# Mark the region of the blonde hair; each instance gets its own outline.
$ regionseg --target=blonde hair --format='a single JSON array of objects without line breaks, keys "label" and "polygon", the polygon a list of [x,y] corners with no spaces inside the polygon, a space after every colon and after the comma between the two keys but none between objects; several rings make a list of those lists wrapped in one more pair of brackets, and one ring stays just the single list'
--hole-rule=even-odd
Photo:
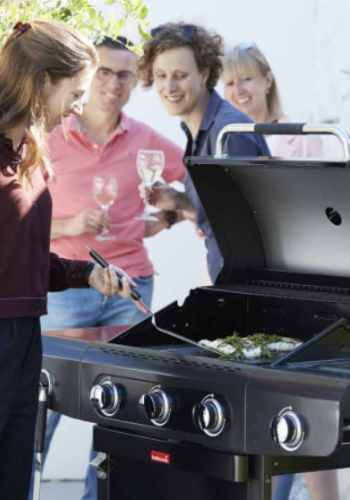
[{"label": "blonde hair", "polygon": [[266,96],[268,109],[270,115],[272,120],[279,120],[283,114],[283,111],[278,88],[276,80],[265,57],[259,49],[254,43],[243,43],[228,51],[223,58],[223,71],[222,75],[224,79],[229,78],[229,76],[233,74],[238,78],[245,78],[248,74],[252,76],[267,76],[268,73],[271,72],[273,79],[269,92]]},{"label": "blonde hair", "polygon": [[92,43],[74,29],[62,22],[43,20],[31,21],[28,28],[21,33],[15,32],[8,37],[0,54],[0,134],[16,126],[28,116],[29,120],[26,132],[26,138],[27,148],[25,157],[20,160],[19,181],[30,180],[32,173],[41,164],[50,176],[52,172],[49,160],[45,153],[45,132],[48,119],[44,98],[44,87],[45,79],[50,78],[51,83],[56,84],[63,78],[72,78],[80,71],[89,66],[94,67],[97,63],[97,53]]}]

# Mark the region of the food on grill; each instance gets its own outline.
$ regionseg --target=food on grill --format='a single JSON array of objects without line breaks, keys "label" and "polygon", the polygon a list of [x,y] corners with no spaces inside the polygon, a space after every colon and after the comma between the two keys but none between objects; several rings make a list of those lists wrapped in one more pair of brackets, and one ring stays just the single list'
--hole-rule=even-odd
[{"label": "food on grill", "polygon": [[212,341],[205,339],[199,342],[201,345],[215,349],[221,354],[220,359],[230,360],[247,359],[256,359],[265,358],[270,360],[276,358],[281,355],[292,350],[301,344],[301,341],[293,338],[283,337],[273,334],[266,334],[258,333],[244,337],[241,337],[236,331],[230,336]]}]

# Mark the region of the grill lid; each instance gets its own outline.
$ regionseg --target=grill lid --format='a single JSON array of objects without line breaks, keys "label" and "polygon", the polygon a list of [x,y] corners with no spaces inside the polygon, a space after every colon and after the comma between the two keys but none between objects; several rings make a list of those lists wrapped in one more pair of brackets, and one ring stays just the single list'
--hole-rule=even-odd
[{"label": "grill lid", "polygon": [[281,158],[239,158],[189,157],[185,160],[222,254],[224,262],[216,283],[235,283],[239,271],[255,268],[319,275],[350,277],[350,161],[292,160]]}]

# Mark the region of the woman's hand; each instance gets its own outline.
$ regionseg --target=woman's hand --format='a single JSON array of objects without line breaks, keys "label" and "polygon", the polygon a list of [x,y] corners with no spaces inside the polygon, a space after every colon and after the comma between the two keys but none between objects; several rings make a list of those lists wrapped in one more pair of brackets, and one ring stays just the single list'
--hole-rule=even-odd
[{"label": "woman's hand", "polygon": [[[107,268],[102,268],[100,265],[95,263],[92,271],[89,277],[89,285],[97,290],[104,295],[111,296],[119,295],[126,299],[131,299],[131,289],[137,286],[130,277],[121,269],[111,265]],[[146,314],[148,314],[147,310],[140,301],[132,300],[140,310]],[[117,270],[119,275],[122,275],[122,278],[119,282],[116,272]]]}]

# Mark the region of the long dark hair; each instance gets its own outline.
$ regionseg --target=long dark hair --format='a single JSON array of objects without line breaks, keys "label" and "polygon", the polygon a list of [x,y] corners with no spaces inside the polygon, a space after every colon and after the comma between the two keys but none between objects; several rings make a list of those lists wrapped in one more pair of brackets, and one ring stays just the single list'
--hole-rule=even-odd
[{"label": "long dark hair", "polygon": [[45,154],[45,131],[48,118],[44,98],[44,86],[46,77],[50,79],[54,85],[64,78],[74,77],[81,70],[89,66],[94,67],[97,63],[97,53],[92,43],[74,29],[62,22],[44,20],[30,21],[30,27],[19,35],[15,33],[9,36],[0,54],[0,134],[16,126],[28,116],[28,125],[26,133],[27,146],[25,156],[20,163],[19,180],[30,179],[31,175],[37,166],[42,165],[50,172],[51,170],[49,161]]}]

